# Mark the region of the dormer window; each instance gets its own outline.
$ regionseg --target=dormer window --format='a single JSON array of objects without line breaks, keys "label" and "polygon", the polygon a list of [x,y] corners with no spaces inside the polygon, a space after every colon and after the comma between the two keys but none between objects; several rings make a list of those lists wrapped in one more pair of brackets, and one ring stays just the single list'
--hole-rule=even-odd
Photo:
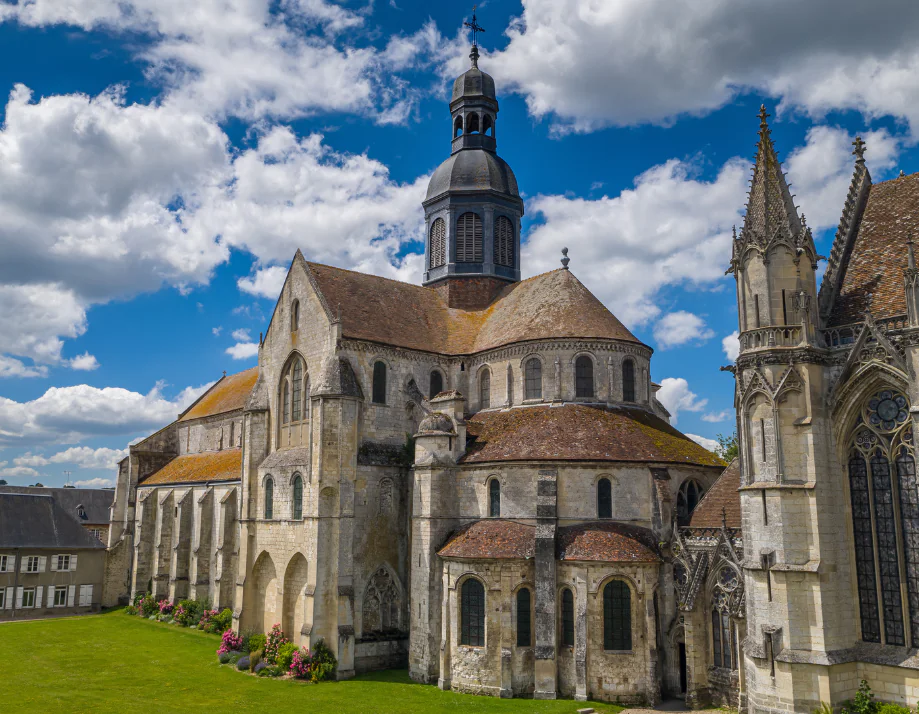
[{"label": "dormer window", "polygon": [[82,504],[81,504],[77,506],[77,510],[78,516],[81,520],[86,520],[87,518],[86,510]]}]

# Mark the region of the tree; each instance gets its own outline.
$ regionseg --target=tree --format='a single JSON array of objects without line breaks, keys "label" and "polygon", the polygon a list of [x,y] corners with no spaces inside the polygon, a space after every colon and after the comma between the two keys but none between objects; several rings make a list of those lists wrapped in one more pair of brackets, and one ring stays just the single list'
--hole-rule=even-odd
[{"label": "tree", "polygon": [[4,486],[8,485],[7,481],[2,479],[0,479],[0,486]]},{"label": "tree", "polygon": [[725,461],[729,463],[738,456],[739,450],[736,430],[731,435],[727,436],[719,433],[716,438],[719,443],[715,450],[716,454]]}]

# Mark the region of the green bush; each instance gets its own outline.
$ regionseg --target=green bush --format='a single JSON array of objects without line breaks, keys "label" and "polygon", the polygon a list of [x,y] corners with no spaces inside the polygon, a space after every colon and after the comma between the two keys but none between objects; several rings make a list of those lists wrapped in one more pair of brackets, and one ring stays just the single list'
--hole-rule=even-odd
[{"label": "green bush", "polygon": [[175,621],[184,626],[196,625],[200,619],[205,608],[205,602],[197,600],[184,599],[179,602],[173,613]]},{"label": "green bush", "polygon": [[221,634],[232,627],[232,609],[226,608],[213,618],[215,625],[216,634]]},{"label": "green bush", "polygon": [[265,635],[256,633],[254,634],[249,634],[248,637],[244,636],[243,641],[243,649],[251,652],[264,649],[267,639]]},{"label": "green bush", "polygon": [[138,612],[137,608],[133,605],[129,605],[124,608],[124,613],[132,616],[136,616]]},{"label": "green bush", "polygon": [[236,662],[236,666],[239,671],[245,671],[249,669],[250,659],[248,655],[242,657]]},{"label": "green bush", "polygon": [[294,653],[299,649],[294,643],[288,642],[280,645],[276,658],[276,665],[285,673],[289,671],[293,658]]},{"label": "green bush", "polygon": [[231,658],[231,654],[228,652],[224,652],[217,656],[221,664],[227,664]]},{"label": "green bush", "polygon": [[250,672],[254,672],[256,666],[262,661],[264,652],[261,648],[255,651],[249,653],[249,668]]},{"label": "green bush", "polygon": [[877,705],[876,714],[913,714],[913,711],[907,707],[892,703],[882,703]]},{"label": "green bush", "polygon": [[263,677],[278,677],[283,675],[285,673],[278,667],[269,665],[257,672],[258,676]]},{"label": "green bush", "polygon": [[316,682],[336,679],[337,661],[334,655],[325,644],[323,639],[319,639],[313,649],[311,660],[312,664],[311,673],[311,681]]},{"label": "green bush", "polygon": [[237,664],[238,662],[244,655],[240,652],[231,652],[229,660],[228,660],[230,664]]}]

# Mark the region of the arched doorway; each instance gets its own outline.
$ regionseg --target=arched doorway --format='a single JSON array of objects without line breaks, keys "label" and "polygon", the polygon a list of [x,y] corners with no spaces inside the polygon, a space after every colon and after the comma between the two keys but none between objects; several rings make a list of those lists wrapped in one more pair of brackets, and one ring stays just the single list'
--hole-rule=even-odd
[{"label": "arched doorway", "polygon": [[278,581],[274,564],[267,552],[263,552],[256,561],[252,569],[253,585],[252,595],[253,603],[252,615],[249,620],[252,626],[259,631],[267,633],[273,625],[279,622]]},{"label": "arched doorway", "polygon": [[283,610],[281,622],[282,628],[288,638],[294,642],[298,642],[301,629],[304,623],[305,591],[308,575],[307,559],[300,553],[296,553],[289,562],[284,576],[283,597]]}]

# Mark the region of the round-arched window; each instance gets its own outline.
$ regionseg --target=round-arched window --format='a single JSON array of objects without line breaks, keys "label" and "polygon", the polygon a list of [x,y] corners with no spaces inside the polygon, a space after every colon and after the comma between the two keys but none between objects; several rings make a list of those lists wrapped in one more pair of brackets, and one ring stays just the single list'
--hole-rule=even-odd
[{"label": "round-arched window", "polygon": [[436,218],[431,226],[430,233],[430,247],[429,251],[430,261],[430,268],[436,268],[442,266],[446,263],[446,225],[443,218]]}]

